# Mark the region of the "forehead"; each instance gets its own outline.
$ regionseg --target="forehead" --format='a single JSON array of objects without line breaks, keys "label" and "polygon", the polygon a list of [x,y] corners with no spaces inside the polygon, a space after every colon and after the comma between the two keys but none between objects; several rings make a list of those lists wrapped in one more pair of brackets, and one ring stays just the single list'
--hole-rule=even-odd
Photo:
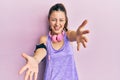
[{"label": "forehead", "polygon": [[62,11],[53,11],[50,16],[50,18],[59,18],[57,17],[61,18],[65,18],[65,13]]}]

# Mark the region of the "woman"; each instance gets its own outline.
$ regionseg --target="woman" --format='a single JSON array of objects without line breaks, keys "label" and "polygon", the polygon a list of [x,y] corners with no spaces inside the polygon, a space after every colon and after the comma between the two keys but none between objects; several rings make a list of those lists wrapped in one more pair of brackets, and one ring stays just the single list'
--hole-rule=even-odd
[{"label": "woman", "polygon": [[70,42],[76,41],[77,43],[77,50],[79,50],[80,44],[81,42],[83,46],[86,47],[87,37],[86,39],[85,34],[89,33],[89,30],[83,30],[84,26],[87,24],[87,20],[83,21],[83,22],[78,28],[76,31],[68,30],[67,27],[68,20],[66,10],[63,4],[59,3],[54,5],[50,8],[48,16],[49,28],[49,34],[40,38],[40,42],[39,45],[36,46],[36,50],[33,57],[26,55],[28,54],[23,53],[22,56],[27,60],[27,64],[21,69],[19,73],[21,74],[23,72],[27,69],[25,77],[25,80],[29,80],[27,79],[30,78],[30,80],[34,77],[34,80],[37,80],[38,72],[38,65],[44,57],[46,60],[46,67],[45,71],[44,80],[78,80],[77,72],[76,69],[73,54],[73,52],[69,43]]}]

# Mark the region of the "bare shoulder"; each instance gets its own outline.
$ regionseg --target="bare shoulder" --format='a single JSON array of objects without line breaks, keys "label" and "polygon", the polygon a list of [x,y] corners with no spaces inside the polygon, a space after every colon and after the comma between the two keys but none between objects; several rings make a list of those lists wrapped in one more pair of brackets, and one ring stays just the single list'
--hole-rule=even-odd
[{"label": "bare shoulder", "polygon": [[46,46],[47,36],[41,36],[40,38],[40,42],[38,43],[44,43]]}]

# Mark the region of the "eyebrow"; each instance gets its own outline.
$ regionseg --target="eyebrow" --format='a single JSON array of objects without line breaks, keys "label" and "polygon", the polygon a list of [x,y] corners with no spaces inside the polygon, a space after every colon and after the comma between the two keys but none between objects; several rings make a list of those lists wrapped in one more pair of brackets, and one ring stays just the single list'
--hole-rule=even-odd
[{"label": "eyebrow", "polygon": [[[50,18],[57,19],[53,17],[52,17]],[[64,18],[59,18],[62,19],[66,19]]]}]

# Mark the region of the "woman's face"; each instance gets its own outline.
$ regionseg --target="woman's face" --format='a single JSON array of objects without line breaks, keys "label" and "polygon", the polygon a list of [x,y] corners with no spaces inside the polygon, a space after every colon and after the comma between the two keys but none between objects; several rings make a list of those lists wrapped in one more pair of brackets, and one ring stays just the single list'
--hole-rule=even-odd
[{"label": "woman's face", "polygon": [[65,24],[66,22],[65,13],[62,11],[53,11],[50,16],[49,21],[50,27],[52,30],[52,34],[58,34],[62,32]]}]

